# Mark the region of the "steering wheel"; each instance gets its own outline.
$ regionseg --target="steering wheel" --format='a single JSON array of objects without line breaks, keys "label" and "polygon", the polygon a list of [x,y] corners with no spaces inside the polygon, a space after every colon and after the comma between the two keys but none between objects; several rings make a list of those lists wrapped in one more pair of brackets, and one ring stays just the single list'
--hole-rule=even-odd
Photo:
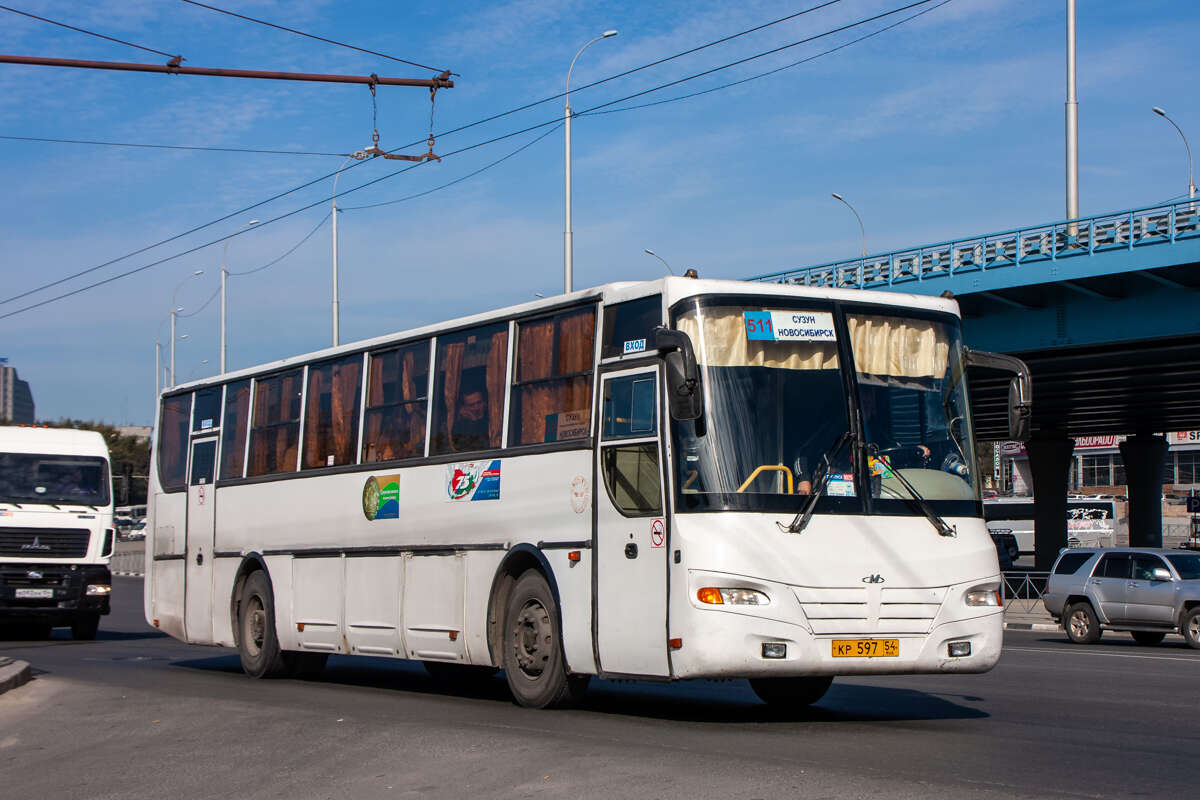
[{"label": "steering wheel", "polygon": [[891,453],[910,452],[916,452],[921,460],[921,468],[929,468],[931,460],[931,451],[926,445],[902,445],[897,443],[895,446],[885,448],[875,447],[875,454],[880,455]]}]

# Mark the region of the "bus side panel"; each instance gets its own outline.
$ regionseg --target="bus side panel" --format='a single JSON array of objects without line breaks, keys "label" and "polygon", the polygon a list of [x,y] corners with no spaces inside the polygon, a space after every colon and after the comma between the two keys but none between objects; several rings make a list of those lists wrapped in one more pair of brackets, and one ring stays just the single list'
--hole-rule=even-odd
[{"label": "bus side panel", "polygon": [[303,624],[303,631],[297,630],[297,637],[303,650],[345,653],[343,634],[344,580],[347,559],[340,557],[328,558],[293,558],[291,563],[292,575],[292,618],[298,629]]},{"label": "bus side panel", "polygon": [[571,673],[594,674],[598,672],[591,634],[592,612],[592,549],[580,549],[580,561],[573,563],[568,560],[569,549],[556,549],[543,552],[552,568],[559,590],[564,652],[568,669]]},{"label": "bus side panel", "polygon": [[186,640],[183,622],[185,599],[185,573],[186,493],[167,493],[159,492],[154,497],[153,530],[149,531],[146,544],[148,571],[146,580],[151,592],[149,622],[157,619],[159,628],[173,637]]},{"label": "bus side panel", "polygon": [[212,620],[214,643],[226,646],[235,646],[233,627],[234,622],[231,618],[231,607],[236,574],[242,560],[239,556],[214,558],[213,571]]}]

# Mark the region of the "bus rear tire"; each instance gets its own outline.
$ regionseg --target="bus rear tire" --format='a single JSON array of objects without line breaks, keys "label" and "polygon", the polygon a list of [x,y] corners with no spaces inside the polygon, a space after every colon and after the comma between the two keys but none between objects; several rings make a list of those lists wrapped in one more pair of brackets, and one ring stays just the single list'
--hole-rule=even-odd
[{"label": "bus rear tire", "polygon": [[243,586],[239,605],[239,627],[238,646],[241,663],[245,673],[252,678],[265,678],[280,677],[288,674],[288,665],[279,646],[276,632],[273,593],[269,582],[264,572],[256,570],[247,577]]},{"label": "bus rear tire", "polygon": [[71,627],[72,637],[75,640],[86,641],[95,640],[100,622],[100,614],[85,614],[79,616],[72,620]]},{"label": "bus rear tire", "polygon": [[813,704],[824,696],[833,682],[833,676],[813,676],[809,677],[757,678],[749,681],[752,689],[761,700],[771,706],[783,709],[805,707]]},{"label": "bus rear tire", "polygon": [[515,701],[521,706],[533,708],[562,707],[578,702],[586,689],[588,676],[568,676],[562,648],[560,619],[555,599],[544,577],[536,571],[530,569],[520,576],[511,592],[505,616],[503,644],[503,665],[508,684]]}]

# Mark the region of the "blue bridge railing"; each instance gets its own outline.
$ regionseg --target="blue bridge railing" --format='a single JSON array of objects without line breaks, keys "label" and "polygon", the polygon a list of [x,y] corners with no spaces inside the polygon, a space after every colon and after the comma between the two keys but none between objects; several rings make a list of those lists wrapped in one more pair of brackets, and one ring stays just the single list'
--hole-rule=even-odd
[{"label": "blue bridge railing", "polygon": [[754,281],[837,288],[881,289],[934,279],[1002,269],[1008,269],[1113,251],[1127,250],[1189,239],[1200,239],[1200,200],[1154,206],[949,241],[915,248],[807,267],[786,270],[750,278]]}]

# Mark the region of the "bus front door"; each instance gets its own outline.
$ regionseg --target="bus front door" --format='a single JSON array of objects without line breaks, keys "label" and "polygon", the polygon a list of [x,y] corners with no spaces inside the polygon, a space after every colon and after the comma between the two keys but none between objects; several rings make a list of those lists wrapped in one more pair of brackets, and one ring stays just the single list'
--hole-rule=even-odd
[{"label": "bus front door", "polygon": [[660,437],[659,373],[657,367],[611,372],[602,377],[602,419],[597,455],[597,482],[606,488],[595,493],[597,514],[594,550],[597,568],[597,648],[602,674],[668,676],[670,672],[667,642],[667,534],[663,500],[662,447]]},{"label": "bus front door", "polygon": [[185,634],[189,642],[210,643],[213,639],[212,613],[212,554],[215,530],[215,492],[214,479],[216,463],[217,436],[192,439],[187,504],[185,566]]}]

